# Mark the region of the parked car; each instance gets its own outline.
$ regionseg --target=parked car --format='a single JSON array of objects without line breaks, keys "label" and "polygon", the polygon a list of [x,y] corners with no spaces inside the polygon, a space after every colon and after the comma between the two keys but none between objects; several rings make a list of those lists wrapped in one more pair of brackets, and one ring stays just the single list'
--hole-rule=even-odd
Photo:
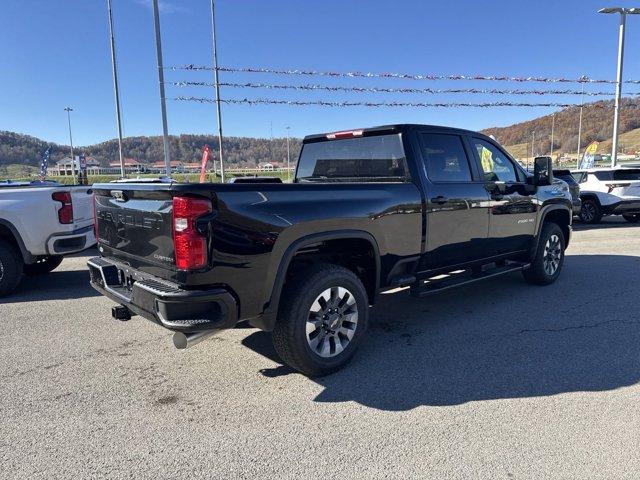
[{"label": "parked car", "polygon": [[24,273],[29,276],[48,273],[57,267],[65,255],[81,251],[95,244],[93,210],[93,196],[90,187],[82,186],[65,186],[55,183],[1,182],[0,187],[0,296],[6,295],[16,288]]},{"label": "parked car", "polygon": [[370,306],[376,303],[379,291],[406,286],[416,298],[519,270],[528,282],[547,286],[559,277],[570,238],[572,198],[564,182],[553,183],[550,157],[536,159],[534,175],[528,174],[498,143],[483,134],[459,129],[418,125],[393,125],[305,137],[293,183],[175,184],[94,184],[100,257],[89,260],[92,287],[119,304],[112,309],[112,316],[125,321],[138,314],[174,332],[174,345],[183,349],[222,329],[234,327],[240,320],[272,333],[274,347],[284,362],[307,375],[324,375],[347,363],[365,337]]},{"label": "parked car", "polygon": [[580,220],[585,223],[592,224],[598,223],[604,215],[622,215],[625,220],[632,223],[640,222],[640,168],[617,167],[615,168],[596,168],[585,170],[575,170],[573,175],[580,187],[580,195],[582,202],[582,208],[580,214]]},{"label": "parked car", "polygon": [[567,183],[570,194],[571,192],[572,202],[572,209],[574,215],[579,215],[581,211],[582,203],[580,196],[580,188],[578,183],[577,183],[570,170],[566,169],[554,169],[553,174],[554,178],[559,179]]}]

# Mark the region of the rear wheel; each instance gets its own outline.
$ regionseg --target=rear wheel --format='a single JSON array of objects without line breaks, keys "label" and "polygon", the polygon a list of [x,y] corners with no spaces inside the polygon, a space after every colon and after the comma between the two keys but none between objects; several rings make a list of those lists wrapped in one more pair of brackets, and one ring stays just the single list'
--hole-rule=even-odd
[{"label": "rear wheel", "polygon": [[640,222],[640,214],[623,214],[622,217],[628,222],[632,223],[636,223]]},{"label": "rear wheel", "polygon": [[550,223],[543,224],[537,249],[535,256],[532,260],[530,269],[523,270],[523,275],[526,281],[533,284],[542,285],[547,285],[553,283],[558,277],[562,268],[564,261],[565,242],[564,235],[561,228],[555,223]]},{"label": "rear wheel", "polygon": [[595,224],[601,221],[603,215],[600,208],[599,204],[593,199],[583,199],[581,210],[579,216],[580,220],[584,223],[591,224]]},{"label": "rear wheel", "polygon": [[336,265],[322,264],[300,271],[286,287],[281,300],[278,320],[272,334],[274,346],[281,359],[288,365],[308,376],[322,376],[338,370],[352,358],[366,331],[368,320],[368,303],[366,291],[360,279],[350,270]]},{"label": "rear wheel", "polygon": [[0,297],[5,296],[15,289],[21,279],[23,271],[23,263],[22,258],[18,250],[12,245],[4,241],[0,240]]},{"label": "rear wheel", "polygon": [[40,275],[48,273],[52,271],[60,265],[63,259],[63,256],[47,256],[41,258],[32,264],[28,264],[24,265],[24,271],[25,275],[30,276]]}]

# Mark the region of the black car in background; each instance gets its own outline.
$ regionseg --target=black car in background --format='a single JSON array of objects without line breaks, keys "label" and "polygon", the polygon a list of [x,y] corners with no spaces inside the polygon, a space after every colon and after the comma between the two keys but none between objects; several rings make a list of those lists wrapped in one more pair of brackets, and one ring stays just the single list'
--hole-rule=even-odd
[{"label": "black car in background", "polygon": [[580,189],[579,185],[573,176],[570,170],[566,169],[554,169],[553,172],[554,177],[564,181],[568,186],[571,194],[572,200],[572,210],[574,215],[579,215],[581,210],[582,203],[580,197]]}]

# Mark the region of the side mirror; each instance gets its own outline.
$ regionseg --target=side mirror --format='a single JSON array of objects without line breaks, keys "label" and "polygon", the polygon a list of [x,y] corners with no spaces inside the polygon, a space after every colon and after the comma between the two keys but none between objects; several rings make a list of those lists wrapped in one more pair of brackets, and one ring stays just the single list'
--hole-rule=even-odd
[{"label": "side mirror", "polygon": [[548,156],[541,157],[536,157],[534,161],[534,185],[539,186],[551,185],[553,182],[553,177],[552,158]]}]

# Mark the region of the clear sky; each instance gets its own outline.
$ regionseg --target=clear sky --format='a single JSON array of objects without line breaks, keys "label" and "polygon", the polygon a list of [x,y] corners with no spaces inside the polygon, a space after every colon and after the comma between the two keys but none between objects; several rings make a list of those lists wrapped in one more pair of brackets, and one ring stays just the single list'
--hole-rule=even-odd
[{"label": "clear sky", "polygon": [[[217,0],[219,59],[222,66],[430,74],[527,75],[615,78],[618,16],[596,14],[597,9],[611,4],[606,0],[506,1],[258,0]],[[73,106],[72,119],[75,145],[85,145],[116,137],[106,0],[2,0],[0,10],[0,130],[17,131],[60,143],[69,143],[64,106]],[[262,137],[283,136],[288,125],[293,136],[355,127],[400,122],[444,124],[475,129],[506,125],[554,111],[548,108],[436,109],[382,108],[343,108],[223,105],[224,134]],[[125,136],[161,134],[161,126],[151,0],[113,0],[113,6]],[[211,64],[209,0],[162,0],[161,19],[165,65]],[[222,98],[255,98],[395,101],[539,101],[579,102],[579,97],[557,96],[503,97],[465,94],[427,95],[363,94],[225,89]],[[577,85],[509,84],[494,82],[439,82],[375,79],[339,80],[222,73],[222,81],[393,87],[564,88],[581,88]],[[168,101],[169,133],[214,133],[216,129],[214,106]],[[640,79],[640,16],[629,16],[627,23],[625,78]],[[166,71],[166,81],[194,80],[211,81],[211,72]],[[183,95],[213,96],[212,88],[167,86],[167,98]],[[640,1],[613,0],[619,6],[640,6]],[[613,91],[611,84],[589,88]],[[640,86],[624,86],[628,93],[640,90]]]}]

